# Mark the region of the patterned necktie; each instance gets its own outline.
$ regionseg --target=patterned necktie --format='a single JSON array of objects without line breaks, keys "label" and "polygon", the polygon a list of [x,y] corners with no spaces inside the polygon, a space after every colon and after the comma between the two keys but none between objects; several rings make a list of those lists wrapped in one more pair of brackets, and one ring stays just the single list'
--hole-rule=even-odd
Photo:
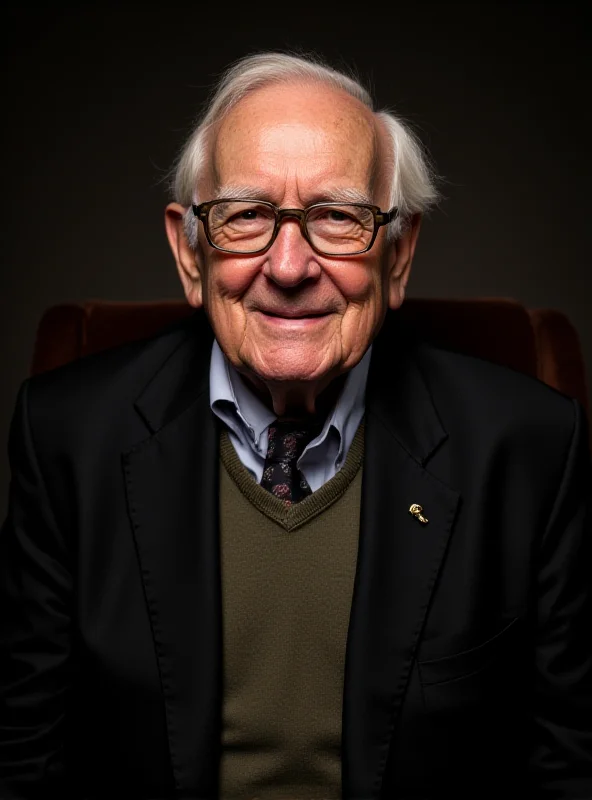
[{"label": "patterned necktie", "polygon": [[296,421],[282,421],[276,420],[268,427],[268,449],[261,482],[261,486],[289,505],[296,503],[311,494],[311,490],[304,476],[297,467],[297,461],[308,443],[317,436],[322,428],[322,424],[314,425],[301,424]]}]

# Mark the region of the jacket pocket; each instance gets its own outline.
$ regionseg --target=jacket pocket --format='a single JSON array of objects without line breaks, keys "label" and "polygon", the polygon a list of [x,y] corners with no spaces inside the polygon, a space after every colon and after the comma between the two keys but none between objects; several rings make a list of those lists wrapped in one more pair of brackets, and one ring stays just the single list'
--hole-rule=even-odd
[{"label": "jacket pocket", "polygon": [[420,680],[423,687],[433,686],[469,677],[480,672],[488,666],[496,664],[509,650],[516,637],[519,626],[519,618],[514,618],[497,633],[476,647],[459,652],[433,660],[418,661],[418,668]]}]

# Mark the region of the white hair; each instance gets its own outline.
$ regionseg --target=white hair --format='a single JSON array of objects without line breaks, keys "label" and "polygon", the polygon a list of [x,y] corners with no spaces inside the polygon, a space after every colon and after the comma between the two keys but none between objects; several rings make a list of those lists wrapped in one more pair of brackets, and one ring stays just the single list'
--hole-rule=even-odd
[{"label": "white hair", "polygon": [[391,144],[386,167],[392,172],[389,208],[396,207],[399,211],[397,218],[389,226],[388,235],[394,237],[400,235],[411,215],[425,212],[437,202],[436,176],[428,156],[416,135],[398,115],[389,110],[375,110],[372,97],[357,79],[329,66],[316,57],[304,57],[278,52],[264,52],[244,57],[233,64],[222,76],[202,115],[175,162],[171,181],[174,199],[188,209],[184,219],[186,235],[191,246],[195,249],[197,242],[197,219],[192,212],[191,204],[197,201],[197,183],[208,156],[212,131],[241,99],[260,88],[274,84],[319,83],[344,91],[370,109],[378,123],[383,125]]}]

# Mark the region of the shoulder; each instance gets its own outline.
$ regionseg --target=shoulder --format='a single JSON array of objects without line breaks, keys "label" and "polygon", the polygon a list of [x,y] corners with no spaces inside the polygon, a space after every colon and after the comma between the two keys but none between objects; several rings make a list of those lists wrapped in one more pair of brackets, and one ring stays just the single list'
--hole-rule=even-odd
[{"label": "shoulder", "polygon": [[199,354],[208,364],[212,340],[205,316],[198,312],[196,314],[170,325],[151,337],[124,344],[77,360],[47,372],[28,377],[21,386],[17,403],[27,404],[25,412],[32,427],[39,431],[46,431],[57,425],[64,431],[105,418],[107,412],[112,418],[131,408],[138,396],[162,367],[170,361],[178,360],[180,370]]},{"label": "shoulder", "polygon": [[445,393],[456,394],[456,401],[462,401],[464,397],[471,405],[478,397],[480,407],[484,413],[496,412],[502,415],[532,414],[533,410],[540,409],[543,414],[562,415],[572,406],[572,399],[537,378],[501,365],[475,357],[439,348],[430,344],[418,344],[416,351],[419,362],[430,388],[441,396]]},{"label": "shoulder", "polygon": [[[388,375],[387,382],[393,385],[393,391],[403,397],[406,403],[413,402],[412,392],[427,390],[434,406],[448,432],[474,429],[489,430],[494,434],[504,429],[530,428],[539,431],[550,426],[564,425],[573,427],[575,409],[579,403],[532,376],[505,366],[441,346],[435,341],[422,339],[419,332],[393,314],[386,321],[376,340],[375,359],[377,372]],[[417,381],[417,372],[422,378]]]},{"label": "shoulder", "polygon": [[577,400],[565,395],[532,376],[474,357],[442,349],[426,344],[420,344],[416,351],[419,366],[438,413],[446,430],[469,441],[482,442],[486,440],[499,446],[507,445],[529,447],[536,444],[536,452],[541,452],[541,445],[563,450],[575,436],[586,435],[587,422],[585,412]]}]

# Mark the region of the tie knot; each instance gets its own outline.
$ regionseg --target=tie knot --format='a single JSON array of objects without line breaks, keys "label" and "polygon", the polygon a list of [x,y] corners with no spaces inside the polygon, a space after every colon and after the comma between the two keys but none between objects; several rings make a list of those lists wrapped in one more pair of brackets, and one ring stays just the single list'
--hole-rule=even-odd
[{"label": "tie knot", "polygon": [[317,436],[323,425],[316,423],[303,423],[296,420],[290,420],[284,421],[276,420],[268,427],[268,445],[267,458],[276,462],[283,461],[297,461],[309,442]]}]

